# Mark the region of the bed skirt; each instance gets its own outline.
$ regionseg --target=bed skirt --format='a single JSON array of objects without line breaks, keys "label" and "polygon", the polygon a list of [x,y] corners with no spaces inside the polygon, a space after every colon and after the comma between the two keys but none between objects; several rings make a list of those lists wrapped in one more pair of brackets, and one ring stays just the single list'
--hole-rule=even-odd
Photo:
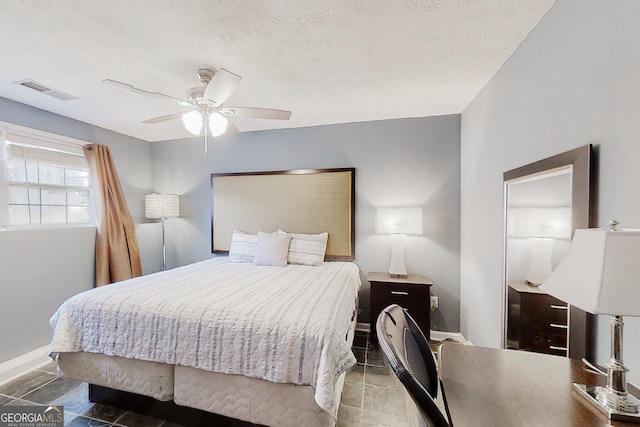
[{"label": "bed skirt", "polygon": [[[204,371],[192,368],[82,352],[72,353],[59,353],[58,358],[58,372],[60,376],[90,383],[90,400],[180,423],[188,418],[195,427],[201,419],[203,426],[210,426],[212,421],[206,414],[211,413],[260,425],[284,427],[331,427],[335,425],[337,414],[330,414],[319,407],[314,400],[315,389],[310,386],[276,383],[256,378]],[[335,401],[338,408],[346,373],[341,374],[335,385]],[[355,318],[347,339],[352,346],[356,323]],[[189,412],[189,407],[197,410]],[[154,400],[145,399],[148,395]]]}]

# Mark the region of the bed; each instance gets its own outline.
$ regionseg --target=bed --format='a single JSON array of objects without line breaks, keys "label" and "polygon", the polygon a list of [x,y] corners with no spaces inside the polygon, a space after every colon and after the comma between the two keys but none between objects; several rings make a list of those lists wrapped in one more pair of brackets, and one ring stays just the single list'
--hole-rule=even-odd
[{"label": "bed", "polygon": [[[88,382],[92,386],[142,395],[181,407],[192,408],[258,424],[278,426],[330,426],[335,425],[345,373],[355,362],[351,347],[356,320],[360,270],[348,259],[353,259],[354,169],[212,175],[212,251],[220,256],[164,272],[144,276],[82,293],[66,301],[50,319],[54,333],[50,355],[57,358],[60,375]],[[267,216],[259,206],[274,202],[278,197],[287,199],[287,208]],[[288,242],[285,258],[264,254],[265,242],[269,242],[269,254],[284,241]],[[312,248],[324,237],[325,252],[320,260]],[[321,214],[300,220],[309,209]],[[260,198],[255,195],[255,187],[260,187]],[[246,212],[262,212],[257,217]]]}]

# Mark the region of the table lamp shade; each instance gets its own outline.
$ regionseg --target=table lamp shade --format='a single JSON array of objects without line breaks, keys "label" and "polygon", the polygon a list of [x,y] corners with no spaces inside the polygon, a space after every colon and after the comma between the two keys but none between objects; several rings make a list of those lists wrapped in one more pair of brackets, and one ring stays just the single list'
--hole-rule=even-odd
[{"label": "table lamp shade", "polygon": [[508,235],[514,237],[521,237],[525,238],[534,237],[538,238],[571,239],[571,209],[568,207],[516,207],[508,209]]},{"label": "table lamp shade", "polygon": [[623,348],[623,316],[627,315],[636,316],[640,315],[640,305],[638,301],[640,297],[640,230],[617,230],[618,221],[610,221],[611,230],[595,229],[576,230],[569,250],[553,273],[541,286],[542,290],[572,305],[594,314],[611,314],[611,358],[607,365],[607,386],[588,387],[581,384],[573,384],[578,393],[612,420],[631,421],[640,424],[640,400],[628,392],[626,379],[627,369],[622,362]]},{"label": "table lamp shade", "polygon": [[399,208],[381,207],[375,209],[375,230],[376,234],[406,234],[419,235],[423,234],[422,207],[403,207]]},{"label": "table lamp shade", "polygon": [[603,314],[640,316],[640,240],[640,230],[624,230],[584,229],[576,230],[569,250],[550,277],[543,284],[540,289],[572,305],[594,314]]},{"label": "table lamp shade", "polygon": [[163,194],[153,193],[145,195],[145,217],[151,219],[160,219],[175,218],[179,217],[179,196],[174,194]]}]

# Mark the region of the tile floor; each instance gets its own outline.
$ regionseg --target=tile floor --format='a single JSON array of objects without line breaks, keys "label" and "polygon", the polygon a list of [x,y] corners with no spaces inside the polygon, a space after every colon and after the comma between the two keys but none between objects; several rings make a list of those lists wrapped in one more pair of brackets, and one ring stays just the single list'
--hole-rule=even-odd
[{"label": "tile floor", "polygon": [[403,427],[409,426],[409,417],[405,400],[405,392],[397,379],[390,375],[389,369],[385,365],[381,351],[370,342],[368,333],[357,331],[354,340],[353,351],[359,363],[347,373],[338,416],[338,427],[375,427],[380,426]]},{"label": "tile floor", "polygon": [[[87,384],[73,380],[57,378],[54,362],[42,368],[37,369],[11,382],[0,387],[0,405],[64,405],[65,413],[65,426],[159,427],[181,427],[177,424],[137,413],[87,401]],[[395,378],[389,375],[379,350],[370,344],[367,332],[356,332],[353,351],[359,363],[347,374],[338,417],[338,427],[409,426],[403,391]],[[233,422],[234,425],[252,424]],[[218,425],[230,425],[225,423]]]}]

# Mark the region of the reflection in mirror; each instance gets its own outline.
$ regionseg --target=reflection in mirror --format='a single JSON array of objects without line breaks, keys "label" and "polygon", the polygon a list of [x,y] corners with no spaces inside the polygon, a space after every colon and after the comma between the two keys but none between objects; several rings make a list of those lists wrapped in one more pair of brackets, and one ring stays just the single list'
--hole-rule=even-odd
[{"label": "reflection in mirror", "polygon": [[588,314],[548,295],[538,288],[551,273],[568,250],[573,230],[589,227],[589,204],[590,146],[586,146],[505,173],[504,252],[504,273],[503,346],[507,348],[553,354],[578,358],[588,355],[590,348],[590,319]]},{"label": "reflection in mirror", "polygon": [[539,286],[550,274],[552,270],[568,249],[571,236],[571,166],[546,174],[541,174],[531,178],[526,178],[509,183],[509,203],[507,207],[507,247],[508,255],[507,276],[510,281],[521,281],[523,278],[528,285]]}]

